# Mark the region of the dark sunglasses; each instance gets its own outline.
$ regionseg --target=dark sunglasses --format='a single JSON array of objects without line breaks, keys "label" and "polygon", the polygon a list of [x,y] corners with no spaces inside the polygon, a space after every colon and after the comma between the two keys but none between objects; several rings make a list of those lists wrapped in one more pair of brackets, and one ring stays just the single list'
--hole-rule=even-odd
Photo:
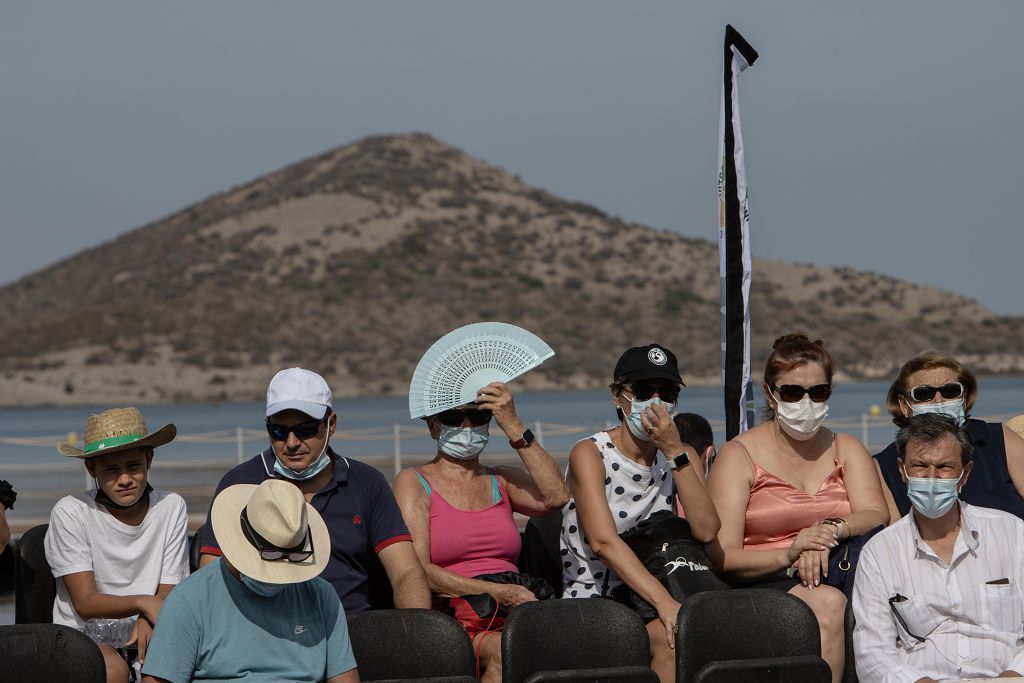
[{"label": "dark sunglasses", "polygon": [[[242,531],[247,541],[260,552],[261,560],[270,561],[303,562],[313,555],[313,550],[310,541],[310,531],[307,524],[306,533],[302,542],[293,548],[281,548],[271,543],[257,533],[250,523],[247,517],[247,510],[243,508],[240,517]],[[308,544],[310,549],[304,549]]]},{"label": "dark sunglasses", "polygon": [[809,396],[813,402],[820,403],[826,402],[830,398],[832,387],[828,384],[820,384],[809,387],[804,387],[800,385],[789,384],[779,386],[775,385],[771,386],[773,390],[783,402],[792,403],[800,401],[805,394]]},{"label": "dark sunglasses", "polygon": [[268,417],[266,422],[266,426],[268,433],[272,439],[282,441],[287,440],[290,433],[294,433],[299,440],[310,438],[318,434],[320,430],[320,426],[328,421],[329,413],[321,419],[304,422],[289,426],[271,422]]},{"label": "dark sunglasses", "polygon": [[645,401],[651,399],[656,393],[662,401],[669,403],[675,403],[679,396],[681,387],[677,385],[669,383],[663,384],[653,384],[641,381],[637,381],[628,387],[637,401]]},{"label": "dark sunglasses", "polygon": [[468,418],[472,426],[479,427],[488,424],[493,416],[491,410],[477,409],[451,409],[437,414],[434,416],[442,425],[450,427],[458,427],[462,425],[464,419]]},{"label": "dark sunglasses", "polygon": [[911,398],[914,402],[927,402],[932,400],[937,393],[941,395],[944,399],[950,400],[959,398],[963,395],[964,389],[963,385],[959,382],[951,382],[938,387],[927,385],[916,386],[910,389],[909,394]]}]

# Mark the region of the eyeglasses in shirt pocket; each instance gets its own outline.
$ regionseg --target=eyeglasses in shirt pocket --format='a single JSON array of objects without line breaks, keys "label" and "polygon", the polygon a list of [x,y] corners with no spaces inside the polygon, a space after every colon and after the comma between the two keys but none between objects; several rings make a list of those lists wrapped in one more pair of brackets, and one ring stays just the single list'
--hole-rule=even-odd
[{"label": "eyeglasses in shirt pocket", "polygon": [[933,593],[924,593],[908,597],[906,600],[892,602],[893,608],[897,611],[903,622],[898,619],[894,619],[897,626],[897,633],[906,650],[912,650],[923,642],[946,618],[934,606],[945,604],[945,596]]}]

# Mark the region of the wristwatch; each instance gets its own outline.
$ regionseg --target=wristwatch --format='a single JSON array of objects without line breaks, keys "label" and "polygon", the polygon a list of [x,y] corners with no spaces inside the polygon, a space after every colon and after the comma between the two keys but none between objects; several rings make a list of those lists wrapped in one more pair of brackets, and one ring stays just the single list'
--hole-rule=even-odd
[{"label": "wristwatch", "polygon": [[526,429],[520,438],[516,440],[510,440],[509,443],[512,448],[517,450],[526,448],[534,442],[535,438],[533,433],[528,429]]},{"label": "wristwatch", "polygon": [[686,452],[683,452],[668,460],[668,463],[673,471],[679,470],[690,464],[690,459]]}]

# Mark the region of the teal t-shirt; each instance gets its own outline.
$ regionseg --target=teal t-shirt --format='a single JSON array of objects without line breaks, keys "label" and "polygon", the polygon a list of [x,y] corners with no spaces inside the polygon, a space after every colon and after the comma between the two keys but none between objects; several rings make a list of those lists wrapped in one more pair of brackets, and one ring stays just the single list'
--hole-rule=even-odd
[{"label": "teal t-shirt", "polygon": [[344,611],[334,587],[321,578],[290,585],[274,597],[259,597],[231,575],[219,559],[194,573],[174,588],[164,602],[145,658],[143,673],[177,683],[193,681],[244,681],[276,683],[283,681],[321,681],[356,668]]}]

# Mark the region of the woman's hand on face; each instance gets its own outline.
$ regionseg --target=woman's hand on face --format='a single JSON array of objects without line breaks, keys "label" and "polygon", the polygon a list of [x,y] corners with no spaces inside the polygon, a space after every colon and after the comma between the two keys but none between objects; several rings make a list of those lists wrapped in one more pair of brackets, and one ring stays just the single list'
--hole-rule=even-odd
[{"label": "woman's hand on face", "polygon": [[517,584],[498,584],[496,588],[492,589],[490,594],[501,605],[511,608],[527,602],[536,601],[536,597],[532,591],[525,587]]},{"label": "woman's hand on face", "polygon": [[482,409],[486,409],[491,411],[499,427],[511,438],[519,438],[522,434],[522,423],[516,412],[513,396],[504,383],[500,382],[494,382],[484,387],[477,392],[476,404]]},{"label": "woman's hand on face", "polygon": [[823,579],[827,577],[828,571],[829,550],[805,550],[799,556],[794,566],[804,586],[811,588],[818,586]]},{"label": "woman's hand on face", "polygon": [[838,544],[832,531],[835,527],[829,526],[813,525],[800,531],[787,551],[787,559],[791,565],[795,565],[802,552],[809,550],[814,551],[829,550]]},{"label": "woman's hand on face", "polygon": [[655,404],[646,408],[641,415],[641,425],[651,438],[652,442],[661,450],[666,457],[674,457],[683,451],[683,445],[679,437],[678,430],[665,407],[661,405]]}]

